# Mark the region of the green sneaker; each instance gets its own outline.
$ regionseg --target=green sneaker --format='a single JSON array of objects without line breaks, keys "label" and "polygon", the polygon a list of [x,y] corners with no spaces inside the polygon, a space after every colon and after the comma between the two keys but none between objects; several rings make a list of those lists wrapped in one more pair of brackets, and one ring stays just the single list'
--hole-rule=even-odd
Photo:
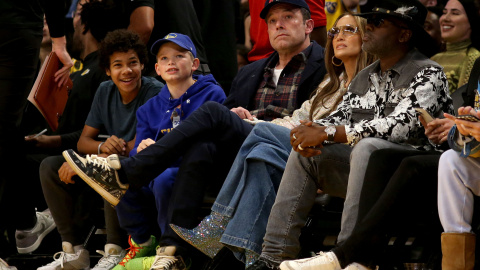
[{"label": "green sneaker", "polygon": [[154,261],[156,256],[149,256],[151,257],[146,257],[136,258],[131,260],[125,264],[127,270],[149,270]]},{"label": "green sneaker", "polygon": [[147,257],[151,256],[155,254],[155,248],[158,244],[156,239],[155,236],[151,236],[151,244],[147,246],[142,246],[138,245],[129,235],[129,240],[130,247],[126,250],[128,250],[128,252],[119,264],[114,267],[113,270],[125,270],[127,269],[126,264],[132,260],[136,258]]}]

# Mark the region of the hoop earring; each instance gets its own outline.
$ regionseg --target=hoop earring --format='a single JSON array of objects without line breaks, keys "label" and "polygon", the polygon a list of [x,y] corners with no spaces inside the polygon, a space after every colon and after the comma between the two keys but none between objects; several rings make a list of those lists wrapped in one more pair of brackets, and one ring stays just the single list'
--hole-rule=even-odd
[{"label": "hoop earring", "polygon": [[343,65],[343,61],[341,60],[339,58],[340,61],[340,63],[335,63],[335,59],[339,59],[332,55],[332,63],[333,65],[338,67]]}]

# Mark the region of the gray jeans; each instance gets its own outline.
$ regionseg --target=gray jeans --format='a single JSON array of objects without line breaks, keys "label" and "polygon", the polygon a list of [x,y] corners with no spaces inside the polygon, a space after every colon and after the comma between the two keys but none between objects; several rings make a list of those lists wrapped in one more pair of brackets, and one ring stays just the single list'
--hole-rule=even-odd
[{"label": "gray jeans", "polygon": [[373,151],[384,148],[407,149],[413,149],[409,146],[399,145],[382,139],[372,138],[364,138],[352,149],[349,145],[339,144],[328,145],[323,148],[320,155],[309,158],[304,157],[296,152],[291,153],[286,166],[274,205],[273,205],[267,226],[261,257],[278,263],[284,260],[296,258],[300,250],[299,238],[301,230],[314,203],[317,188],[333,196],[346,198],[342,218],[342,230],[339,237],[340,242],[349,237],[355,225],[358,213],[358,204],[366,169],[370,155]]}]

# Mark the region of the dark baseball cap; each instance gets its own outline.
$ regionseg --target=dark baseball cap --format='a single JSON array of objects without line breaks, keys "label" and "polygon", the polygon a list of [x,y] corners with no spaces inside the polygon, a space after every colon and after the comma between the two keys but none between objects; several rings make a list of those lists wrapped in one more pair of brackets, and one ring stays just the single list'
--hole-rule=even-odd
[{"label": "dark baseball cap", "polygon": [[151,48],[151,52],[153,55],[157,55],[158,51],[163,44],[167,42],[172,42],[185,49],[191,52],[196,59],[196,49],[191,39],[186,35],[178,33],[169,33],[163,38],[158,40],[153,44]]},{"label": "dark baseball cap", "polygon": [[310,10],[308,4],[304,1],[306,0],[266,0],[265,5],[260,14],[261,19],[265,19],[271,7],[277,4],[284,3],[286,3],[290,4],[305,8],[310,12]]}]

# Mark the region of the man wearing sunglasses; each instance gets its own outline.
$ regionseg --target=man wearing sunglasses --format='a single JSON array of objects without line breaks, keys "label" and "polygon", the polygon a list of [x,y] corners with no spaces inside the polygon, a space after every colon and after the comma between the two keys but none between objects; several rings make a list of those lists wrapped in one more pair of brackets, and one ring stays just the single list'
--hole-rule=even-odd
[{"label": "man wearing sunglasses", "polygon": [[[443,111],[453,111],[445,75],[438,64],[430,60],[416,48],[423,43],[428,43],[430,39],[422,27],[428,10],[416,0],[383,0],[377,2],[372,12],[357,15],[368,20],[363,39],[362,49],[378,57],[378,61],[359,72],[352,82],[337,109],[324,119],[306,123],[293,129],[290,137],[293,150],[288,160],[277,194],[276,200],[270,214],[260,258],[249,270],[270,269],[316,269],[338,270],[343,269],[367,269],[340,250],[336,251],[350,236],[357,220],[359,199],[370,154],[375,150],[385,148],[415,150],[427,150],[432,149],[413,108],[422,107],[433,115],[437,115]],[[331,251],[312,258],[288,261],[297,257],[300,251],[299,237],[301,230],[314,203],[318,188],[330,195],[346,198],[343,211],[341,232],[338,238],[339,247]],[[355,28],[341,27],[329,30],[330,38],[344,38],[355,31]]]}]

